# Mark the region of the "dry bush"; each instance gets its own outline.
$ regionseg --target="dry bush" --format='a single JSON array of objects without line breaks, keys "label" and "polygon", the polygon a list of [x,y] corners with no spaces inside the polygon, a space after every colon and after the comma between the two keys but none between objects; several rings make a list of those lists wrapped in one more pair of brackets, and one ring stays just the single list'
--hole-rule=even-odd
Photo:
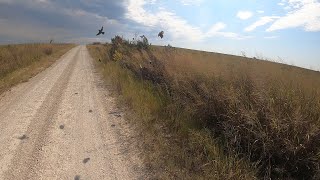
[{"label": "dry bush", "polygon": [[169,58],[160,54],[158,49],[155,53],[159,59],[164,59],[168,72],[171,76],[172,80],[173,95],[174,103],[173,107],[183,107],[185,113],[191,114],[194,125],[209,129],[218,136],[224,138],[227,143],[226,148],[239,153],[254,162],[260,162],[260,177],[289,178],[311,178],[319,172],[319,156],[320,144],[317,140],[320,134],[319,127],[320,114],[319,73],[299,68],[268,62],[251,62],[245,58],[216,54],[194,52],[186,52],[182,50]]},{"label": "dry bush", "polygon": [[[110,54],[101,52],[112,50],[112,47],[101,47],[89,46],[89,51],[96,61],[101,58],[106,65],[98,66],[102,71],[106,79],[113,83],[115,90],[121,94],[119,101],[126,104],[132,111],[128,117],[132,122],[138,126],[140,138],[139,144],[143,152],[145,162],[151,178],[159,179],[197,179],[201,178],[220,179],[255,179],[255,169],[243,159],[237,158],[237,155],[231,152],[226,155],[220,145],[219,140],[213,140],[209,131],[194,131],[186,127],[177,129],[179,120],[188,118],[187,114],[183,115],[179,108],[171,109],[169,105],[170,99],[167,99],[170,92],[166,76],[164,67],[162,63],[152,59],[150,52],[143,51],[139,51],[139,56],[141,55],[149,60],[143,58],[139,59],[132,58],[136,55],[124,56],[123,61],[113,61]],[[168,87],[164,92],[161,87]],[[144,68],[139,68],[141,64]],[[150,58],[153,62],[150,64]]]},{"label": "dry bush", "polygon": [[310,178],[318,171],[319,161],[319,154],[320,144],[317,139],[319,138],[319,119],[320,115],[319,94],[306,94],[306,92],[292,86],[282,87],[277,84],[270,84],[271,89],[261,92],[250,78],[244,75],[237,74],[237,76],[227,81],[220,79],[215,79],[203,77],[185,78],[177,80],[173,91],[174,107],[183,107],[185,113],[189,113],[192,118],[192,124],[209,129],[218,137],[223,137],[227,143],[226,147],[241,154],[247,158],[254,162],[258,162],[261,167],[260,176],[264,177],[283,178]]},{"label": "dry bush", "polygon": [[320,96],[319,92],[320,86],[320,73],[290,66],[268,62],[251,62],[245,58],[218,54],[183,50],[169,57],[165,56],[159,48],[154,54],[166,64],[167,70],[171,77],[172,96],[174,100],[173,107],[184,107],[183,112],[190,114],[192,118],[192,125],[210,129],[216,135],[225,139],[227,148],[240,154],[253,162],[258,162],[261,170],[260,177],[287,178],[311,178],[319,173],[319,156],[320,144],[317,140],[319,136],[320,104]]},{"label": "dry bush", "polygon": [[[212,177],[225,179],[243,175],[241,179],[252,178],[253,167],[257,167],[258,171],[256,175],[262,178],[317,179],[320,173],[319,166],[320,143],[318,139],[320,135],[319,125],[320,117],[320,73],[286,65],[264,61],[255,61],[242,57],[180,49],[168,52],[163,46],[144,51],[122,48],[120,50],[124,55],[123,60],[113,65],[113,67],[121,67],[132,77],[129,84],[126,80],[127,75],[115,74],[113,78],[118,79],[117,86],[135,112],[139,112],[139,118],[143,117],[143,126],[147,126],[156,136],[152,138],[145,138],[145,146],[153,151],[160,151],[150,157],[152,161],[157,162],[161,165],[152,164],[154,172],[160,169],[168,178],[205,177]],[[137,95],[145,86],[149,87],[145,94],[150,94],[156,98],[148,101]],[[150,112],[149,105],[158,101],[158,107]],[[225,169],[221,172],[228,174],[222,177],[220,173],[213,173],[217,169]],[[163,138],[164,134],[170,134],[174,140]],[[195,134],[199,135],[197,143],[193,143]],[[222,159],[227,157],[228,161],[217,161],[219,155]],[[222,153],[213,153],[212,149],[220,149]],[[253,165],[248,165],[242,158],[251,161]],[[163,168],[163,164],[170,164],[170,169]],[[232,162],[237,162],[238,166],[232,166]],[[219,164],[212,164],[214,158]],[[159,130],[153,126],[160,126]],[[215,145],[209,146],[210,142]]]}]

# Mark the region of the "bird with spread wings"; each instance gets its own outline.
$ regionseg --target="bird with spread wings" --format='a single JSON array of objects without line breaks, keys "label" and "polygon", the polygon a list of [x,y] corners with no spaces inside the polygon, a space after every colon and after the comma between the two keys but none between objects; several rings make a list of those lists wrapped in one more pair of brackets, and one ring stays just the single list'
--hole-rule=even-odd
[{"label": "bird with spread wings", "polygon": [[99,30],[97,31],[99,31],[96,36],[106,33],[104,32],[103,31],[103,25],[102,28]]}]

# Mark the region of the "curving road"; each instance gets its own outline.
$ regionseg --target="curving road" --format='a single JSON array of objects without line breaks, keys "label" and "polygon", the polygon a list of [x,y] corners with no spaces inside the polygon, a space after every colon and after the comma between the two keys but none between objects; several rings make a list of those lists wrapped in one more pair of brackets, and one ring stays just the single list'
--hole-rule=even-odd
[{"label": "curving road", "polygon": [[142,173],[141,163],[136,155],[138,151],[131,145],[134,140],[129,127],[115,107],[114,102],[94,71],[91,58],[85,46],[78,46],[69,51],[50,67],[27,82],[19,85],[6,92],[0,96],[0,179],[18,180],[23,179],[64,179],[68,180],[87,179],[99,180],[104,179],[139,179]]}]

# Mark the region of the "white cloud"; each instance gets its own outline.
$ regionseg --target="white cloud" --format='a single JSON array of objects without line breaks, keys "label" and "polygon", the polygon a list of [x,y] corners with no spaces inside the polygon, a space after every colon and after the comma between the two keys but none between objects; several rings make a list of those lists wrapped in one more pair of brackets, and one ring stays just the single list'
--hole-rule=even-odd
[{"label": "white cloud", "polygon": [[221,31],[222,30],[226,28],[226,24],[222,23],[223,22],[219,22],[215,24],[214,24],[210,29],[208,33],[213,32]]},{"label": "white cloud", "polygon": [[285,6],[284,9],[286,10],[290,10],[293,9],[289,6]]},{"label": "white cloud", "polygon": [[199,28],[190,25],[183,19],[177,16],[173,13],[168,11],[162,10],[155,13],[148,12],[144,9],[144,5],[148,4],[147,3],[146,1],[142,0],[128,0],[127,7],[127,11],[126,16],[127,18],[145,26],[153,28],[158,27],[162,28],[173,35],[175,39],[176,38],[186,38],[193,41],[196,41],[201,39],[201,34],[202,34]]},{"label": "white cloud", "polygon": [[181,3],[186,6],[193,5],[201,6],[200,5],[202,4],[204,0],[180,0]]},{"label": "white cloud", "polygon": [[251,18],[253,15],[253,13],[249,11],[239,11],[236,16],[240,19],[245,20]]},{"label": "white cloud", "polygon": [[186,20],[178,16],[174,13],[166,10],[160,7],[158,12],[150,12],[143,8],[149,2],[145,0],[127,0],[126,4],[127,8],[126,18],[134,21],[147,27],[151,29],[158,30],[164,30],[168,34],[174,39],[181,39],[185,41],[190,41],[195,42],[204,40],[205,38],[219,36],[234,39],[242,39],[246,38],[235,33],[229,32],[220,32],[227,26],[223,23],[218,23],[213,25],[211,29],[207,32],[203,32],[200,28],[189,24]]},{"label": "white cloud", "polygon": [[219,22],[215,24],[209,29],[210,30],[206,33],[206,37],[213,37],[217,36],[224,37],[232,39],[241,40],[251,38],[251,36],[243,36],[236,33],[230,32],[221,31],[224,30],[226,28],[226,24],[222,23],[223,22]]},{"label": "white cloud", "polygon": [[281,2],[277,4],[280,6],[284,6],[286,4],[282,2]]},{"label": "white cloud", "polygon": [[264,39],[275,39],[279,37],[277,36],[268,36],[264,37]]},{"label": "white cloud", "polygon": [[262,17],[257,21],[251,25],[245,28],[245,31],[248,32],[255,30],[256,28],[261,26],[266,25],[266,24],[271,22],[278,18],[281,18],[277,16],[265,16],[263,17]]},{"label": "white cloud", "polygon": [[287,0],[288,6],[286,6],[286,9],[291,10],[284,16],[275,21],[267,30],[269,32],[283,29],[301,27],[306,31],[320,31],[320,2],[319,2],[315,0]]}]

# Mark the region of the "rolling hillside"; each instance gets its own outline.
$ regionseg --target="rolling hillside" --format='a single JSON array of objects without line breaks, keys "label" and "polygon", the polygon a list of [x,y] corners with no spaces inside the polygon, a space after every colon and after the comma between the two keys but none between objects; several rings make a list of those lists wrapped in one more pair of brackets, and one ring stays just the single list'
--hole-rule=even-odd
[{"label": "rolling hillside", "polygon": [[193,179],[198,178],[221,179],[291,178],[296,179],[320,178],[320,145],[319,141],[320,135],[320,73],[305,69],[282,64],[237,56],[167,47],[158,47],[154,46],[140,47],[115,38],[112,45],[92,45],[88,46],[90,52],[96,60],[97,68],[104,73],[107,82],[111,82],[119,95],[119,102],[132,110],[127,117],[141,129],[143,140],[140,144],[145,153],[144,159],[152,175],[156,178],[170,178]]}]

